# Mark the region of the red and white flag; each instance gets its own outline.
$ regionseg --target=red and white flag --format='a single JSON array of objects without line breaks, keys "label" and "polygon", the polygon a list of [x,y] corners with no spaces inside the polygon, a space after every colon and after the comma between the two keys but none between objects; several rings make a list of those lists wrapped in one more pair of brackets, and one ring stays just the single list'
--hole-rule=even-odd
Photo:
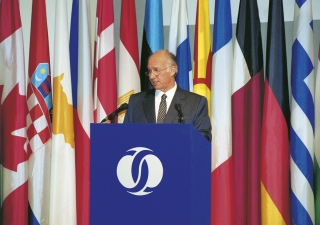
[{"label": "red and white flag", "polygon": [[[137,32],[136,15],[135,0],[126,0],[122,1],[121,14],[120,30],[119,63],[119,72],[118,95],[118,106],[124,103],[128,103],[130,95],[136,93],[140,91],[139,61],[138,40]],[[125,111],[119,113],[118,118],[119,123],[123,122]]]},{"label": "red and white flag", "polygon": [[117,103],[116,78],[116,65],[114,31],[114,19],[113,0],[98,0],[97,4],[96,19],[96,32],[95,49],[94,72],[94,76],[93,80],[94,84],[94,121],[99,122],[116,109]]},{"label": "red and white flag", "polygon": [[28,223],[28,184],[27,180],[28,176],[28,155],[31,153],[27,151],[26,120],[27,113],[26,90],[26,84],[23,43],[23,38],[18,0],[1,0],[0,3],[0,94],[0,187],[0,224],[11,225],[23,225]]}]

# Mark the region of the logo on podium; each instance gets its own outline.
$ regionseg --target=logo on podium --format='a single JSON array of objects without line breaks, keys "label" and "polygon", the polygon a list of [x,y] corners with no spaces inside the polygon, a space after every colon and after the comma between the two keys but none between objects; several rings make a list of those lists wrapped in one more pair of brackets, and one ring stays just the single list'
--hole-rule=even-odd
[{"label": "logo on podium", "polygon": [[153,192],[152,189],[158,186],[162,179],[163,175],[163,167],[161,162],[158,157],[152,154],[153,152],[152,150],[144,147],[135,147],[127,150],[128,154],[121,158],[118,163],[117,170],[117,176],[119,181],[125,188],[130,189],[126,191],[132,195],[141,196],[147,195]]}]

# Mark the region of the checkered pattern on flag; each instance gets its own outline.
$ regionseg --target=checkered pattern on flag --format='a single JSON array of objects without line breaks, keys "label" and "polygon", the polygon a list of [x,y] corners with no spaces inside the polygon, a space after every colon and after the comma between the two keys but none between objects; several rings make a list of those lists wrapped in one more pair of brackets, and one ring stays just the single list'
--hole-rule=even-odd
[{"label": "checkered pattern on flag", "polygon": [[32,153],[27,150],[26,121],[27,114],[26,91],[26,84],[23,43],[23,38],[18,0],[1,0],[0,3],[0,94],[0,224],[7,225],[23,225],[28,223],[28,181],[28,156]]},{"label": "checkered pattern on flag", "polygon": [[311,0],[302,1],[296,0],[294,14],[294,27],[292,51],[291,82],[292,87],[291,110],[290,145],[290,152],[291,156],[290,160],[291,182],[291,214],[293,223],[298,224],[315,224],[314,199],[314,173],[313,169],[314,151],[314,120],[315,116],[314,111],[314,66],[313,35],[312,5]]},{"label": "checkered pattern on flag", "polygon": [[32,10],[29,59],[29,68],[28,72],[29,80],[27,90],[27,103],[29,111],[27,119],[27,134],[29,142],[28,149],[32,153],[29,158],[29,180],[28,184],[29,188],[29,224],[49,224],[49,212],[50,192],[50,170],[51,138],[51,130],[50,111],[52,107],[51,82],[50,69],[49,46],[46,17],[46,9],[45,0],[38,1],[33,1]]}]

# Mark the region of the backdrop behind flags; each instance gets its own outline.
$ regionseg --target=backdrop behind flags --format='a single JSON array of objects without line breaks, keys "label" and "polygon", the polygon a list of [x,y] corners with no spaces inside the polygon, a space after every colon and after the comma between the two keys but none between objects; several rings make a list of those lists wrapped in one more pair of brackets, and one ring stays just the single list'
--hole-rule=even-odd
[{"label": "backdrop behind flags", "polygon": [[[138,37],[137,30],[135,0],[125,0],[127,1],[122,1],[121,10],[120,32],[119,55],[119,68],[118,91],[118,107],[124,103],[128,103],[130,95],[136,93],[140,91],[139,62]],[[118,118],[118,122],[121,123],[123,122],[125,111],[119,113]]]},{"label": "backdrop behind flags", "polygon": [[140,68],[141,90],[143,91],[152,88],[151,84],[149,80],[149,77],[145,75],[146,70],[147,72],[148,59],[151,54],[159,50],[164,48],[163,20],[162,5],[162,0],[146,0],[145,13],[144,24],[143,35],[141,55]]},{"label": "backdrop behind flags", "polygon": [[29,62],[28,72],[29,78],[27,93],[27,101],[29,112],[27,119],[27,134],[29,142],[28,149],[31,154],[29,158],[29,224],[49,224],[49,218],[50,188],[50,165],[51,143],[51,130],[50,111],[52,108],[51,81],[50,68],[49,46],[45,0],[41,0],[32,2],[32,15],[30,41]]},{"label": "backdrop behind flags", "polygon": [[240,0],[238,19],[236,33],[236,39],[234,49],[234,59],[232,95],[232,145],[234,160],[235,213],[235,224],[259,224],[261,220],[260,215],[260,173],[259,171],[260,165],[261,131],[263,96],[263,84],[264,80],[263,65],[262,44],[260,30],[260,22],[256,0]]},{"label": "backdrop behind flags", "polygon": [[176,55],[176,58],[178,66],[178,73],[176,77],[176,81],[179,87],[184,88],[182,89],[193,91],[192,67],[190,47],[189,36],[188,19],[187,8],[187,4],[186,0],[174,0],[172,4],[171,20],[169,38],[169,48],[168,46],[169,51]]},{"label": "backdrop behind flags", "polygon": [[71,68],[72,88],[73,108],[75,139],[76,178],[76,192],[77,214],[77,225],[89,225],[90,203],[90,132],[90,125],[93,121],[93,104],[92,81],[92,73],[90,36],[90,29],[89,22],[90,16],[89,12],[90,4],[90,0],[74,0],[73,2],[71,23],[70,40],[70,54]]},{"label": "backdrop behind flags", "polygon": [[194,53],[194,92],[203,96],[207,98],[208,102],[209,115],[211,115],[211,85],[212,57],[211,46],[210,27],[209,4],[208,0],[198,0],[197,5],[196,21],[195,30]]},{"label": "backdrop behind flags", "polygon": [[264,98],[264,106],[262,128],[261,166],[261,198],[262,224],[290,224],[289,188],[289,134],[290,118],[289,97],[287,71],[287,65],[284,21],[282,0],[269,0],[269,12],[267,42],[266,67],[266,76]]},{"label": "backdrop behind flags", "polygon": [[26,96],[26,83],[24,57],[23,40],[19,7],[18,0],[0,0],[0,66],[1,70],[0,81],[0,224],[7,225],[22,225],[27,224],[28,214],[28,184],[27,180],[28,176],[28,156],[32,153],[27,151],[26,122],[27,111]]},{"label": "backdrop behind flags", "polygon": [[311,0],[307,0],[302,2],[297,0],[295,4],[294,19],[294,37],[292,49],[291,81],[292,87],[291,110],[290,150],[291,156],[290,162],[291,180],[291,201],[292,221],[296,224],[314,224],[315,220],[314,207],[314,180],[313,173],[314,143],[314,77],[314,69],[313,32],[313,25]]},{"label": "backdrop behind flags", "polygon": [[51,178],[50,201],[50,224],[74,225],[77,224],[76,217],[76,199],[75,176],[75,158],[74,135],[73,110],[72,100],[70,67],[69,46],[69,33],[67,25],[67,5],[65,0],[56,0],[55,31],[53,81],[53,111],[52,134]]},{"label": "backdrop behind flags", "polygon": [[95,122],[99,122],[106,117],[108,113],[112,113],[116,108],[117,104],[116,77],[116,66],[114,32],[114,21],[113,0],[98,0],[97,5],[96,18],[97,16],[96,25],[95,56],[94,65],[94,76],[93,80],[94,84],[94,118]]},{"label": "backdrop behind flags", "polygon": [[212,104],[211,116],[212,130],[212,156],[211,211],[211,224],[234,224],[234,199],[233,176],[232,140],[231,119],[231,88],[233,60],[232,45],[232,28],[230,0],[216,0],[215,5],[215,14],[213,38],[213,46],[211,96]]}]

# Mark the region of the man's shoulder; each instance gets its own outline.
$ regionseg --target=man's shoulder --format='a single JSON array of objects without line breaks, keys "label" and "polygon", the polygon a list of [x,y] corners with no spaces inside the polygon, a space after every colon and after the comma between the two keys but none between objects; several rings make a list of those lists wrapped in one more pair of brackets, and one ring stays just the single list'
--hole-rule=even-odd
[{"label": "man's shoulder", "polygon": [[135,99],[139,99],[154,95],[154,91],[155,93],[154,89],[150,89],[150,90],[143,91],[136,93],[132,94],[131,97],[131,98]]},{"label": "man's shoulder", "polygon": [[179,87],[177,88],[177,92],[184,95],[188,98],[192,98],[199,99],[205,98],[206,99],[205,97],[196,93],[185,90]]}]

